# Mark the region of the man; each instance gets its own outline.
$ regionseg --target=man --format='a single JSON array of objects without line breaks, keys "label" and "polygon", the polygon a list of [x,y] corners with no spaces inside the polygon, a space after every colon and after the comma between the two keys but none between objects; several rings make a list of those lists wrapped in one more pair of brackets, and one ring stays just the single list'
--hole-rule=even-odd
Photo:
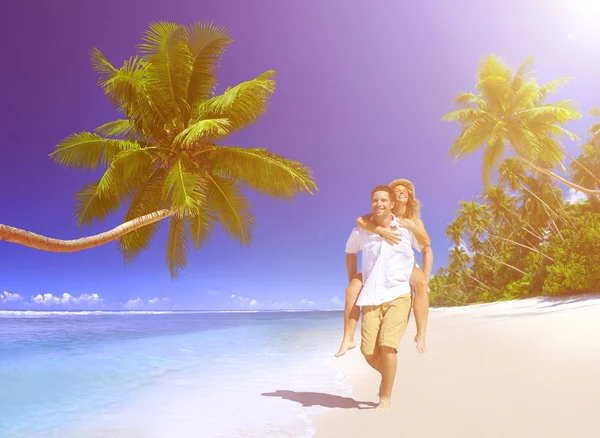
[{"label": "man", "polygon": [[[397,348],[407,326],[411,304],[410,284],[409,280],[414,266],[414,254],[411,246],[420,251],[422,247],[410,230],[399,226],[397,219],[392,213],[394,194],[390,187],[381,185],[376,187],[371,194],[372,220],[377,226],[395,231],[399,234],[399,242],[391,245],[379,235],[365,230],[359,227],[354,228],[346,244],[346,264],[349,280],[357,276],[357,252],[362,250],[362,278],[364,286],[355,305],[362,307],[361,352],[369,364],[382,375],[379,393],[380,401],[378,409],[387,411],[391,406],[391,395],[397,367]],[[427,293],[427,291],[417,290],[416,293]],[[418,288],[426,287],[423,283]]]},{"label": "man", "polygon": [[[422,250],[423,258],[423,271],[417,265],[413,269],[410,279],[411,286],[416,290],[428,290],[428,284],[433,264],[433,252],[430,246],[430,240],[420,216],[420,203],[416,197],[414,184],[410,181],[405,179],[398,179],[391,182],[389,186],[395,195],[393,199],[394,205],[392,212],[397,219],[400,226],[412,231],[419,242],[423,246]],[[355,304],[363,286],[361,273],[350,280],[346,290],[346,299],[344,317],[344,336],[336,357],[344,355],[346,351],[355,347],[354,336],[361,310]],[[418,352],[422,353],[426,352],[425,338],[429,307],[428,293],[413,295],[413,305],[417,330],[415,341]],[[371,219],[371,213],[357,218],[357,225],[365,230],[378,234],[392,245],[400,241],[392,230],[377,226]],[[417,287],[419,283],[424,283],[423,287]]]}]

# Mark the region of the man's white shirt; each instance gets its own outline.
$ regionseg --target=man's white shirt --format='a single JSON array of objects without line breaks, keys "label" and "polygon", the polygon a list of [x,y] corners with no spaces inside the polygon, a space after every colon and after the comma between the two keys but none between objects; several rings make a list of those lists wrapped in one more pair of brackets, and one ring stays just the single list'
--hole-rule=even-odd
[{"label": "man's white shirt", "polygon": [[412,231],[399,226],[394,216],[390,228],[401,234],[401,241],[393,245],[388,244],[381,236],[358,227],[353,229],[347,242],[345,252],[354,254],[362,250],[362,270],[363,286],[356,304],[359,306],[378,305],[391,301],[402,295],[411,293],[409,281],[415,262],[413,248],[420,252],[424,247],[418,242]]}]

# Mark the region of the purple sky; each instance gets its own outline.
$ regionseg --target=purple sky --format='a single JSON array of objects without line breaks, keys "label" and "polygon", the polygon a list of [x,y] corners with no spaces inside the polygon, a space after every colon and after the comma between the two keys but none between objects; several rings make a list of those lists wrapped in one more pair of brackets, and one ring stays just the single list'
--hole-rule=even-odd
[{"label": "purple sky", "polygon": [[[371,1],[183,1],[18,1],[0,7],[0,29],[2,101],[0,183],[0,222],[53,237],[72,238],[103,231],[120,223],[122,213],[103,224],[78,230],[73,216],[74,192],[97,176],[60,167],[47,157],[57,143],[74,132],[89,130],[118,117],[96,84],[97,77],[89,62],[89,50],[95,45],[117,66],[133,54],[149,22],[163,20],[186,24],[195,20],[229,26],[235,41],[225,54],[220,71],[220,91],[269,69],[277,69],[277,89],[266,116],[225,144],[265,148],[311,166],[320,190],[315,196],[302,195],[293,202],[279,202],[251,193],[257,220],[252,247],[242,249],[219,230],[205,248],[190,255],[187,268],[176,281],[171,281],[165,262],[166,233],[159,234],[150,250],[125,268],[114,244],[74,254],[52,254],[0,242],[0,290],[24,297],[24,301],[10,301],[0,296],[0,308],[24,306],[35,294],[69,295],[98,294],[105,307],[117,307],[138,296],[146,309],[151,298],[170,299],[163,306],[190,309],[296,307],[337,308],[335,297],[343,298],[345,284],[344,245],[357,216],[370,210],[369,193],[373,186],[401,177],[413,180],[423,204],[423,218],[431,236],[436,259],[434,270],[445,263],[449,244],[443,232],[459,202],[481,192],[480,154],[453,164],[446,151],[460,128],[440,120],[458,92],[472,90],[479,59],[493,52],[515,69],[529,54],[538,57],[538,78],[543,81],[567,75],[577,78],[558,95],[575,99],[584,112],[600,104],[599,61],[600,31],[595,30],[594,15],[579,0],[580,9],[566,9],[567,1],[465,0],[425,2]],[[593,119],[588,116],[567,127],[583,137]],[[566,144],[571,153],[580,153],[576,144]]]}]

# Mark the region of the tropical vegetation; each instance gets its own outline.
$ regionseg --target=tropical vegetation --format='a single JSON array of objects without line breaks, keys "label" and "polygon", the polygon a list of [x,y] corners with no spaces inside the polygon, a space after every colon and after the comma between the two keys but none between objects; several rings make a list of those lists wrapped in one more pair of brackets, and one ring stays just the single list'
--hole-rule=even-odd
[{"label": "tropical vegetation", "polygon": [[[462,93],[454,100],[461,108],[443,116],[444,120],[459,122],[463,130],[449,149],[456,159],[483,148],[482,160],[483,192],[470,201],[460,201],[453,222],[447,226],[446,234],[452,243],[446,267],[439,269],[430,284],[432,305],[452,305],[536,296],[596,292],[600,290],[600,163],[600,123],[593,123],[579,157],[569,156],[561,141],[565,139],[579,141],[579,137],[564,128],[566,122],[582,117],[575,104],[567,100],[546,104],[547,96],[567,83],[570,78],[561,78],[539,86],[529,69],[533,60],[529,57],[514,74],[496,56],[488,56],[480,65],[475,93]],[[566,201],[557,183],[565,185],[574,193],[584,193],[577,202]],[[560,168],[568,177],[556,174],[554,168]],[[569,171],[564,164],[565,157],[571,160]],[[600,110],[594,109],[589,113],[600,117]]]},{"label": "tropical vegetation", "polygon": [[231,87],[216,95],[217,72],[222,55],[232,41],[227,29],[211,24],[197,23],[187,26],[164,22],[150,24],[139,48],[139,54],[125,60],[121,67],[114,67],[98,49],[92,49],[91,61],[99,76],[99,85],[122,117],[100,126],[93,132],[77,132],[61,142],[50,156],[56,162],[68,168],[91,170],[103,169],[102,176],[84,187],[76,194],[75,214],[79,225],[88,225],[124,210],[123,224],[105,233],[71,241],[51,239],[17,228],[0,225],[0,239],[48,251],[76,251],[118,240],[118,247],[127,262],[149,247],[161,224],[168,222],[167,263],[173,278],[186,266],[186,256],[191,247],[199,248],[207,241],[216,224],[221,225],[228,235],[242,244],[250,244],[254,222],[250,204],[242,190],[246,187],[277,199],[293,199],[297,193],[312,193],[317,189],[310,169],[304,165],[261,148],[249,148],[222,144],[229,136],[255,122],[265,111],[275,88],[274,71],[264,71],[254,78]]}]

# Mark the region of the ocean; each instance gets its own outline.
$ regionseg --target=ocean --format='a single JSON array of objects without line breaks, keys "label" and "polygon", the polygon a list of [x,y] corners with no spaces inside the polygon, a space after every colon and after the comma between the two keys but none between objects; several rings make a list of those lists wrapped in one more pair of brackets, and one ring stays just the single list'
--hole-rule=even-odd
[{"label": "ocean", "polygon": [[0,311],[0,436],[7,438],[56,438],[105,437],[118,438],[307,437],[315,433],[309,416],[323,407],[302,407],[302,393],[313,392],[345,396],[351,392],[339,373],[328,362],[337,349],[342,333],[342,314],[338,312],[303,311],[277,312],[62,312]]}]

